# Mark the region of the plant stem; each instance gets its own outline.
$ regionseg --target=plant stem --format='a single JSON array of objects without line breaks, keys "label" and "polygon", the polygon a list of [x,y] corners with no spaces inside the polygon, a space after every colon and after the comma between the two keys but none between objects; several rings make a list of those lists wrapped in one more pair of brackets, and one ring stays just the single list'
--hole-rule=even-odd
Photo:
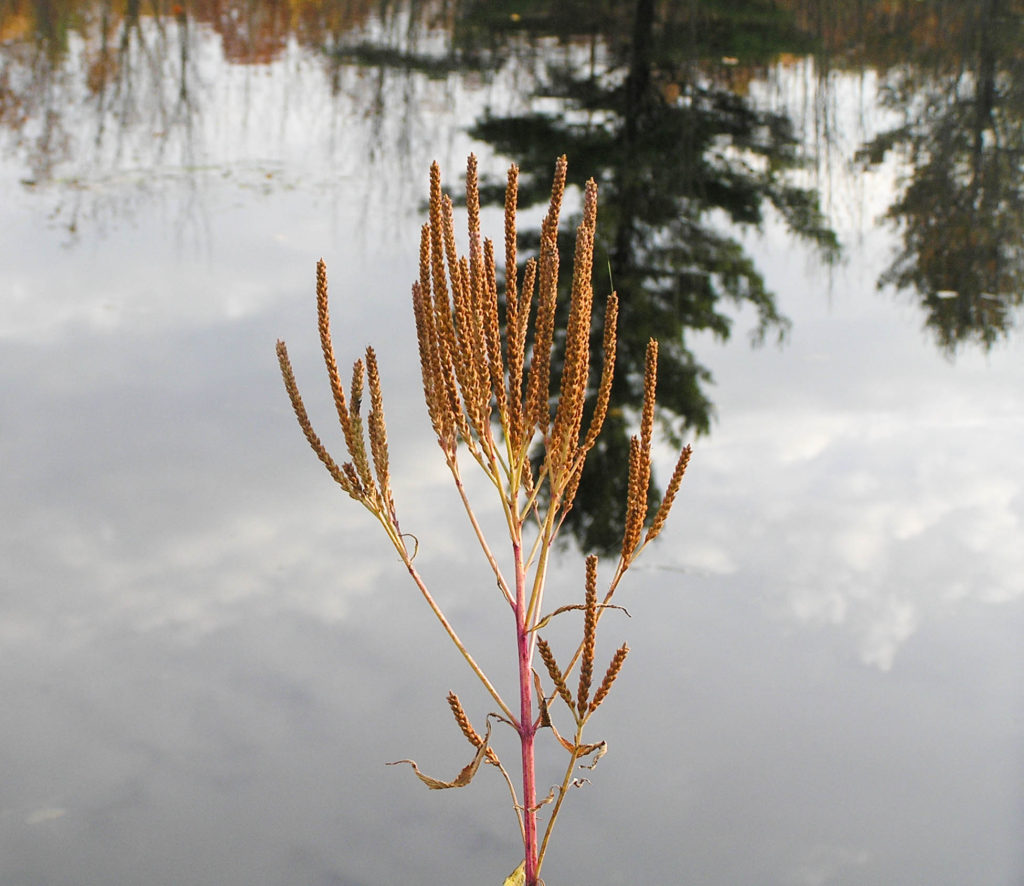
[{"label": "plant stem", "polygon": [[451,457],[448,462],[454,481],[464,507],[483,552],[495,575],[500,590],[508,603],[513,606],[512,597],[501,571],[488,544],[470,503],[463,483],[457,461]]},{"label": "plant stem", "polygon": [[519,731],[521,746],[523,789],[523,813],[524,869],[526,886],[535,886],[537,875],[537,822],[534,743],[536,732],[533,715],[532,686],[532,657],[534,645],[534,636],[527,621],[526,576],[522,550],[519,540],[515,540],[513,544],[516,578],[516,621],[520,692],[520,708]]},{"label": "plant stem", "polygon": [[558,790],[557,797],[546,828],[539,852],[537,870],[538,874],[543,863],[548,843],[563,801],[568,792],[577,761],[579,759],[577,750],[582,742],[582,725],[577,727],[574,743],[574,749],[571,753],[562,783]]},{"label": "plant stem", "polygon": [[404,547],[397,549],[409,573],[424,598],[438,620],[456,647],[461,653],[468,664],[503,712],[511,722],[515,723],[515,717],[498,692],[462,642],[429,591],[423,579],[413,565],[410,557]]}]

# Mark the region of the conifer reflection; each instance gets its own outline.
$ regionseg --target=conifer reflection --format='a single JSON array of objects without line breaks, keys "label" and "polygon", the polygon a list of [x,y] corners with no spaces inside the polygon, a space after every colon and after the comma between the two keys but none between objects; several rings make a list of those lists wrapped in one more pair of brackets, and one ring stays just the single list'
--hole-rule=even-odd
[{"label": "conifer reflection", "polygon": [[895,151],[910,169],[905,186],[886,214],[901,231],[902,248],[879,283],[915,292],[925,313],[925,324],[941,348],[950,356],[969,343],[987,349],[1008,334],[1024,295],[1024,175],[1020,161],[1024,153],[1024,23],[1021,4],[1004,0],[987,0],[970,4],[928,4],[934,25],[941,21],[944,40],[917,42],[912,62],[890,70],[884,101],[904,116],[901,124],[879,135],[861,153],[872,164]]},{"label": "conifer reflection", "polygon": [[[715,15],[712,3],[693,16],[657,9],[651,0],[641,0],[618,17],[606,6],[608,62],[585,69],[573,64],[548,65],[533,94],[557,98],[558,113],[533,112],[510,117],[492,116],[478,122],[471,131],[506,155],[521,157],[520,202],[525,205],[544,199],[544,171],[561,149],[570,157],[570,167],[597,177],[603,203],[594,281],[597,291],[618,290],[623,331],[619,341],[619,367],[606,434],[595,452],[568,521],[586,550],[611,550],[621,533],[621,515],[615,507],[623,477],[619,466],[627,463],[630,416],[625,408],[641,394],[644,346],[652,334],[661,339],[662,424],[675,443],[684,432],[708,430],[713,408],[706,390],[712,374],[691,352],[687,337],[692,331],[710,331],[724,340],[731,333],[730,307],[751,306],[757,317],[754,339],[781,338],[788,326],[760,272],[733,232],[736,226],[757,226],[771,205],[795,236],[814,242],[825,261],[837,255],[836,237],[823,220],[816,192],[794,185],[789,174],[802,162],[790,119],[758,108],[737,84],[773,51],[772,43],[793,40],[792,28],[784,15],[765,20],[763,3],[730,3],[730,15]],[[739,63],[744,38],[757,23],[758,47]],[[595,331],[592,347],[600,350],[600,330]]]}]

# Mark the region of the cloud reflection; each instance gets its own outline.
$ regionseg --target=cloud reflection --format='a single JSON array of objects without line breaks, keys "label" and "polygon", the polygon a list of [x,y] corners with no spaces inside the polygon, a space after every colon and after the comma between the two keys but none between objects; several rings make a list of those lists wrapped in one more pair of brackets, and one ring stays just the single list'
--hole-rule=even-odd
[{"label": "cloud reflection", "polygon": [[[398,212],[361,195],[362,171],[331,197],[203,182],[208,252],[168,241],[167,206],[145,200],[131,220],[69,249],[25,193],[1,203],[0,493],[6,517],[0,539],[0,691],[3,701],[0,867],[9,881],[81,886],[210,882],[219,886],[489,882],[513,867],[517,838],[495,781],[441,800],[382,764],[411,755],[443,772],[462,765],[465,749],[443,706],[454,686],[476,712],[487,709],[371,523],[327,481],[296,430],[274,366],[273,340],[287,336],[301,377],[321,378],[312,310],[312,262],[326,251],[335,294],[346,303],[345,361],[373,341],[382,360],[400,519],[422,541],[421,564],[480,656],[503,672],[505,629],[422,413],[407,294],[414,269],[420,183],[392,185]],[[793,340],[784,353],[708,344],[701,358],[716,367],[719,425],[699,446],[674,516],[648,562],[621,592],[632,616],[614,624],[634,650],[606,733],[611,749],[583,799],[565,813],[567,854],[553,861],[548,882],[1009,883],[1020,882],[1021,667],[1024,494],[1020,464],[1022,367],[1011,349],[947,367],[872,285],[887,241],[869,238],[833,287],[799,276],[803,260],[769,223],[749,246],[794,320]],[[405,162],[421,171],[436,150],[462,153],[461,135],[432,142],[425,127]],[[554,574],[551,599],[579,594],[578,569]],[[330,427],[327,392],[309,408]]]}]

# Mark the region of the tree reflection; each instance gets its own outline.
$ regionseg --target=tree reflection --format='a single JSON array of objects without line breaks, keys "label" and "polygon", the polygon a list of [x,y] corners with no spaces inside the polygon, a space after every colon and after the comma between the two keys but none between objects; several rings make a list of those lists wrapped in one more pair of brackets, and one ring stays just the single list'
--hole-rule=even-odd
[{"label": "tree reflection", "polygon": [[[725,340],[733,324],[727,305],[752,307],[757,318],[754,340],[782,336],[788,326],[758,269],[730,228],[760,225],[770,205],[796,236],[814,242],[825,261],[837,255],[836,237],[823,221],[816,192],[793,185],[789,173],[802,165],[790,119],[758,108],[736,86],[744,35],[758,33],[758,45],[742,63],[748,72],[794,35],[784,15],[767,19],[764,3],[728,3],[728,12],[715,13],[720,4],[701,4],[699,11],[656,10],[653,0],[641,0],[626,11],[615,5],[603,6],[609,60],[586,69],[577,64],[550,65],[533,95],[557,99],[558,113],[537,111],[513,116],[488,116],[470,131],[520,163],[520,204],[544,200],[552,158],[565,151],[571,168],[598,180],[601,196],[598,251],[607,261],[594,263],[596,291],[618,290],[620,302],[620,337],[612,415],[602,443],[593,453],[569,525],[585,550],[610,551],[620,540],[622,516],[613,504],[620,500],[629,446],[630,407],[642,400],[643,360],[648,338],[660,339],[659,390],[663,426],[675,443],[684,431],[708,431],[713,406],[706,392],[712,373],[694,357],[686,336],[695,331],[708,331]],[[600,351],[600,329],[593,337],[594,350]],[[494,16],[494,4],[487,4],[487,15]]]},{"label": "tree reflection", "polygon": [[903,123],[879,136],[863,150],[863,158],[876,164],[890,151],[899,151],[910,167],[908,181],[886,215],[900,227],[903,247],[879,283],[915,291],[926,313],[926,325],[942,349],[952,357],[963,345],[974,344],[988,349],[1011,330],[1024,293],[1024,61],[1021,5],[1007,0],[984,0],[970,4],[929,4],[931,14],[940,16],[944,38],[940,50],[926,52],[890,74],[886,102],[903,113]]},{"label": "tree reflection", "polygon": [[[109,205],[111,196],[89,186],[122,171],[121,164],[160,163],[171,146],[180,147],[178,162],[185,166],[194,161],[196,115],[196,37],[182,6],[160,12],[136,0],[119,3],[109,0],[86,4],[17,0],[0,10],[0,27],[9,38],[0,48],[0,134],[5,152],[24,157],[23,186],[34,188],[57,184],[51,191],[59,201],[50,215],[75,236],[83,216],[101,225],[105,215],[123,212],[124,205]],[[148,182],[140,180],[137,191],[144,191]]]},{"label": "tree reflection", "polygon": [[[341,115],[360,124],[344,128],[344,162],[399,166],[405,158],[422,97],[420,72],[416,68],[396,69],[386,59],[349,58],[344,48],[354,44],[414,47],[418,36],[449,25],[447,18],[436,21],[439,4],[374,0],[27,0],[0,0],[0,154],[18,168],[17,179],[52,205],[47,218],[69,231],[73,243],[87,221],[93,230],[132,214],[146,201],[169,195],[178,208],[174,235],[193,229],[199,242],[208,236],[203,201],[211,175],[265,192],[276,186],[282,166],[296,178],[316,174],[309,151],[293,164],[292,134],[307,125],[316,101],[315,123],[338,134]],[[294,97],[279,109],[258,105],[272,81]],[[342,147],[327,137],[315,146],[331,156],[326,168],[335,169]],[[274,76],[263,81],[236,70],[274,65]],[[330,90],[325,102],[317,102],[322,86]]]}]

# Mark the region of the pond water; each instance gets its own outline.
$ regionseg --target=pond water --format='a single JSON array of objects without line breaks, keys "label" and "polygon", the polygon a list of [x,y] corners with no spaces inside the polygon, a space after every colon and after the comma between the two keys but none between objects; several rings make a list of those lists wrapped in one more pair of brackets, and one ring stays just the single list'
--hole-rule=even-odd
[{"label": "pond water", "polygon": [[[381,362],[398,512],[421,544],[417,563],[469,646],[505,688],[514,685],[513,628],[474,543],[425,417],[409,298],[432,159],[455,194],[470,151],[490,184],[521,163],[523,227],[537,230],[555,156],[569,154],[569,217],[588,175],[600,183],[596,291],[618,288],[635,335],[662,339],[664,426],[695,449],[671,522],[616,596],[632,616],[601,621],[607,653],[627,639],[631,658],[590,731],[610,752],[566,802],[543,873],[548,884],[900,884],[1018,886],[1024,878],[1024,374],[1020,331],[1024,259],[1022,8],[1018,2],[888,4],[774,2],[684,4],[198,3],[13,2],[0,6],[0,555],[5,566],[0,591],[0,880],[12,886],[502,883],[522,848],[503,782],[486,770],[464,791],[431,792],[391,761],[407,757],[448,778],[469,760],[444,698],[454,688],[478,723],[490,709],[370,517],[330,483],[297,429],[278,374],[273,342],[285,338],[316,426],[336,446],[316,332],[313,265],[324,256],[330,275],[337,347],[348,362],[372,342]],[[553,606],[582,596],[582,558],[572,542],[560,550],[549,593]],[[575,538],[600,549],[622,516],[599,504],[580,508]],[[620,433],[635,417],[636,351],[625,338]],[[589,502],[622,481],[613,447],[603,455]],[[479,477],[470,484],[485,525],[500,538],[500,514]],[[561,762],[552,747],[541,754],[543,794]],[[654,472],[664,483],[675,456],[663,439]],[[500,213],[484,211],[485,233],[501,238]]]}]

